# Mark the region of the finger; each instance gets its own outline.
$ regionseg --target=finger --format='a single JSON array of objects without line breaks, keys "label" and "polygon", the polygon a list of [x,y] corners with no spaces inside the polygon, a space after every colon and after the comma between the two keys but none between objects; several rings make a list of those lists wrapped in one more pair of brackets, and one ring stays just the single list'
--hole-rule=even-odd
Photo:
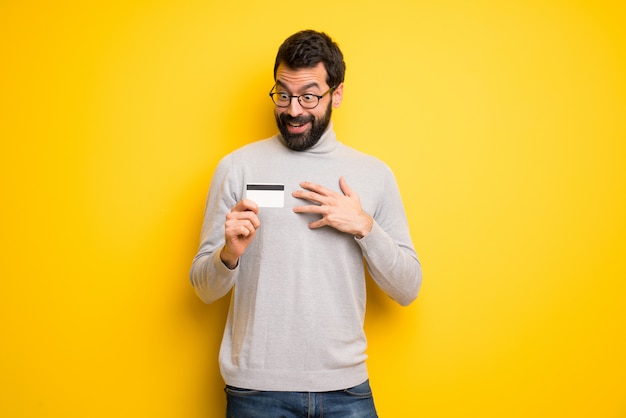
[{"label": "finger", "polygon": [[235,237],[240,236],[248,237],[256,231],[256,227],[251,222],[247,221],[233,221],[226,224],[226,233],[231,236]]},{"label": "finger", "polygon": [[251,211],[255,213],[256,215],[258,212],[258,205],[253,201],[249,199],[245,198],[244,198],[235,205],[231,210],[231,212],[236,212]]},{"label": "finger", "polygon": [[328,224],[324,218],[314,221],[308,224],[308,227],[311,229],[315,229],[323,227],[327,225]]},{"label": "finger", "polygon": [[261,222],[256,213],[250,210],[244,211],[234,211],[227,214],[226,217],[227,225],[230,221],[232,225],[240,221],[248,221],[256,230],[260,226]]},{"label": "finger", "polygon": [[239,236],[248,237],[252,234],[254,233],[254,229],[249,225],[240,225],[233,230],[234,236]]},{"label": "finger", "polygon": [[301,182],[300,185],[303,189],[309,190],[319,194],[322,195],[326,196],[331,194],[334,193],[334,192],[321,185],[315,183],[304,181],[306,182]]},{"label": "finger", "polygon": [[226,214],[226,219],[229,220],[248,220],[252,222],[260,222],[258,217],[256,213],[250,210],[247,210],[243,211],[230,211],[232,212]]},{"label": "finger", "polygon": [[345,196],[351,197],[354,193],[353,191],[349,186],[347,182],[343,176],[341,176],[339,182],[340,187]]},{"label": "finger", "polygon": [[260,220],[257,215],[253,212],[249,210],[249,211],[240,212],[236,212],[231,215],[232,219],[236,219],[244,221],[248,221],[256,230],[260,225]]},{"label": "finger", "polygon": [[295,190],[292,194],[293,197],[300,199],[307,200],[321,204],[325,203],[325,201],[324,196],[321,195],[317,193],[303,190]]},{"label": "finger", "polygon": [[293,208],[293,211],[297,213],[312,213],[324,215],[326,212],[326,208],[325,210],[322,206],[314,205],[307,205],[303,206],[297,206]]},{"label": "finger", "polygon": [[244,224],[249,223],[253,229],[257,229],[261,223],[259,218],[254,212],[250,211],[245,211],[241,212],[231,212],[226,215],[226,227],[231,226]]}]

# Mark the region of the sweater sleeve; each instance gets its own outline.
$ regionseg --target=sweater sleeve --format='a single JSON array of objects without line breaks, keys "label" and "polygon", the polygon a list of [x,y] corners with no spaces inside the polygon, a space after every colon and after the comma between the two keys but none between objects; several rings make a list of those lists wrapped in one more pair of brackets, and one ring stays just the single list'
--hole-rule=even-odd
[{"label": "sweater sleeve", "polygon": [[204,303],[211,303],[226,295],[234,285],[239,271],[238,267],[232,270],[228,269],[222,262],[220,258],[220,252],[225,243],[224,234],[224,224],[226,215],[238,200],[236,194],[230,182],[232,178],[230,156],[226,156],[218,165],[213,176],[206,205],[203,225],[201,233],[199,250],[193,260],[190,273],[190,280],[195,292]]},{"label": "sweater sleeve", "polygon": [[371,232],[367,236],[356,240],[362,250],[370,274],[379,287],[398,303],[404,306],[409,305],[417,296],[421,287],[422,277],[421,265],[412,243],[406,216],[402,203],[400,193],[393,175],[390,171],[386,181],[385,195],[379,208],[373,216],[374,222]]}]

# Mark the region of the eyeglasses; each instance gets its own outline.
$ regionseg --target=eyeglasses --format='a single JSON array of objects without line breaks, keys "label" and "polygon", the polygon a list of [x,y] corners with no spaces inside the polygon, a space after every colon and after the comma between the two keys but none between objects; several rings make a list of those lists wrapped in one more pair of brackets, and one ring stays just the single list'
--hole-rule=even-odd
[{"label": "eyeglasses", "polygon": [[290,95],[284,92],[275,92],[273,91],[276,86],[275,84],[270,91],[269,95],[276,106],[283,108],[289,107],[291,103],[293,98],[297,98],[298,101],[301,107],[305,109],[312,109],[318,106],[320,100],[326,95],[333,91],[335,87],[331,87],[331,88],[321,95],[317,95],[309,93],[301,95]]}]

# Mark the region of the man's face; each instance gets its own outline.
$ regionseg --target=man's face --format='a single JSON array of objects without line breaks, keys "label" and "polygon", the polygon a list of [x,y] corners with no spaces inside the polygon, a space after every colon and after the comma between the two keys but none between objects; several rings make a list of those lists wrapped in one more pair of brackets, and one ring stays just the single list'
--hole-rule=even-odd
[{"label": "man's face", "polygon": [[[325,95],[319,100],[319,104],[314,109],[306,109],[302,107],[296,98],[292,99],[288,107],[275,107],[275,116],[278,127],[288,147],[297,151],[305,150],[316,144],[329,125],[333,107],[338,107],[342,99],[343,83],[336,89]],[[320,62],[316,67],[294,70],[281,63],[277,70],[275,92],[284,93],[291,95],[299,95],[310,94],[321,96],[330,89],[326,81],[327,74],[324,64]]]}]

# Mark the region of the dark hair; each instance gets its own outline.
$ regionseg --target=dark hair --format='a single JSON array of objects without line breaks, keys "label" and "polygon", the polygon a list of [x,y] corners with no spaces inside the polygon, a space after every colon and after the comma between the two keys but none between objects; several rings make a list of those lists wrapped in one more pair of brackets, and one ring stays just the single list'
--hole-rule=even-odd
[{"label": "dark hair", "polygon": [[287,38],[280,47],[277,54],[274,69],[274,79],[276,79],[277,69],[281,63],[294,70],[314,67],[322,61],[327,71],[327,82],[330,87],[336,87],[344,81],[345,71],[345,65],[342,53],[338,46],[329,36],[324,33],[311,30],[305,30],[296,33]]}]

